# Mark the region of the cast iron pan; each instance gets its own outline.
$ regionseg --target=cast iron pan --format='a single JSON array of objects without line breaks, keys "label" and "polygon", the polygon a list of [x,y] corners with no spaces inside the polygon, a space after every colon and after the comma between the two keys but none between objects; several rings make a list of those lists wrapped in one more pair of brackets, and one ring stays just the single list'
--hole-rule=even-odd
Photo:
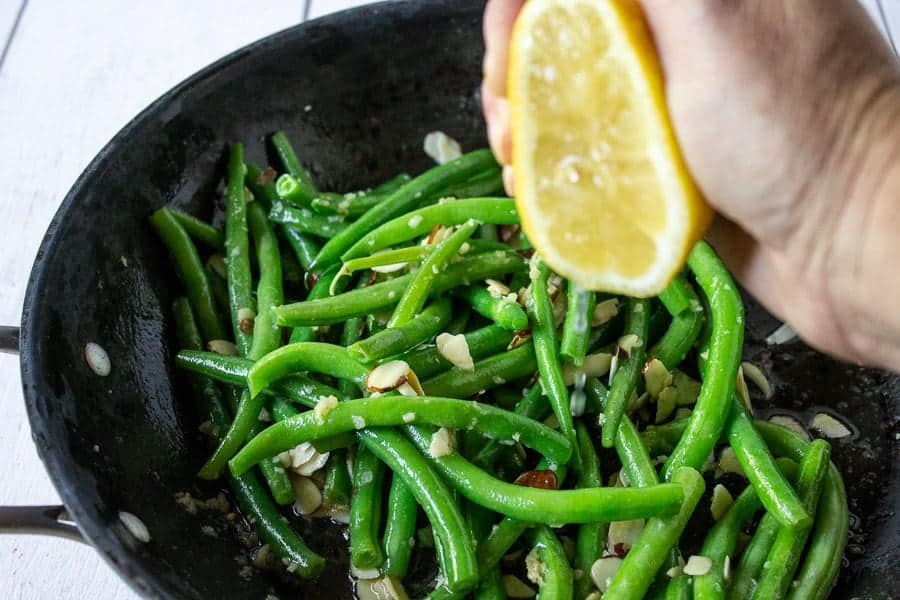
[{"label": "cast iron pan", "polygon": [[[179,289],[164,251],[145,222],[152,210],[170,203],[209,218],[217,203],[227,141],[245,140],[251,161],[266,161],[260,139],[277,128],[286,128],[324,189],[348,190],[370,185],[402,170],[418,173],[430,164],[420,149],[424,134],[439,128],[471,148],[486,146],[477,90],[482,54],[479,1],[439,0],[429,2],[385,3],[341,13],[276,34],[228,56],[163,96],[117,135],[79,178],[54,218],[38,254],[28,287],[21,332],[22,381],[35,444],[70,514],[85,537],[139,592],[155,598],[264,598],[271,592],[282,598],[349,598],[344,531],[322,521],[297,523],[309,545],[331,557],[331,568],[315,583],[295,583],[265,571],[240,570],[247,552],[230,525],[204,510],[192,516],[174,501],[174,492],[187,491],[208,498],[216,488],[198,489],[194,475],[208,451],[197,432],[198,420],[171,364],[175,347],[169,308]],[[772,411],[796,413],[804,423],[817,410],[827,410],[853,425],[854,436],[835,443],[835,459],[847,481],[852,513],[851,549],[834,598],[897,596],[898,523],[897,425],[900,380],[894,375],[840,364],[795,342],[772,350],[761,341],[778,323],[749,299],[747,358],[762,363],[773,376],[776,391]],[[102,379],[89,372],[82,355],[87,341],[99,342],[112,356],[113,374]],[[133,541],[116,518],[121,509],[139,515],[153,535],[149,545]]]}]

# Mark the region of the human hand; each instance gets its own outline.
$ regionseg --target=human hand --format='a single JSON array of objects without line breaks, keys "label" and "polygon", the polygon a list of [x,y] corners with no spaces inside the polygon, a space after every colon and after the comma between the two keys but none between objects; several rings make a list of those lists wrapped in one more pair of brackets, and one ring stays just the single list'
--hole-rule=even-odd
[{"label": "human hand", "polygon": [[[786,320],[811,344],[846,359],[900,369],[900,317],[883,300],[900,295],[900,276],[884,278],[885,259],[900,249],[896,232],[900,222],[900,188],[900,76],[895,58],[856,0],[771,2],[766,0],[675,2],[671,0],[641,0],[664,68],[669,112],[687,163],[705,197],[721,215],[708,237],[740,281],[774,313]],[[506,99],[506,67],[510,32],[524,0],[488,0],[484,21],[486,49],[483,100],[491,145],[500,162],[510,163],[509,111]],[[511,189],[511,169],[505,168],[504,178]]]}]

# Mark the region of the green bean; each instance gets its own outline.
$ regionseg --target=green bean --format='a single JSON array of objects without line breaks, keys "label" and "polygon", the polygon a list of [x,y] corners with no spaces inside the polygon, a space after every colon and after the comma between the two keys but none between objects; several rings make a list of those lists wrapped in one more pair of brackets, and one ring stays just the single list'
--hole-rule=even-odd
[{"label": "green bean", "polygon": [[252,203],[247,209],[248,224],[255,243],[260,275],[257,290],[258,315],[254,319],[252,344],[247,356],[254,361],[281,345],[281,329],[274,321],[273,309],[283,303],[284,296],[283,291],[281,258],[277,239],[274,232],[269,225],[263,210],[258,204]]},{"label": "green bean", "polygon": [[340,273],[342,275],[348,275],[360,270],[411,262],[416,261],[428,255],[434,250],[434,246],[431,245],[427,246],[418,246],[406,247],[377,253],[372,255],[349,260],[343,263]]},{"label": "green bean", "polygon": [[453,294],[465,301],[476,312],[491,320],[505,329],[515,331],[526,329],[528,325],[528,318],[524,311],[515,301],[511,301],[503,297],[494,295],[483,285],[475,285],[456,289]]},{"label": "green bean", "polygon": [[473,545],[463,517],[453,495],[444,482],[414,446],[398,432],[385,428],[372,428],[359,431],[360,442],[374,453],[397,474],[411,491],[428,518],[434,531],[439,563],[448,589],[455,592],[464,592],[472,589],[478,581],[478,566]]},{"label": "green bean", "polygon": [[503,352],[477,362],[471,371],[455,367],[422,383],[423,388],[429,395],[462,398],[467,398],[482,391],[496,387],[510,381],[533,374],[537,368],[533,345],[529,342],[509,351]]},{"label": "green bean", "polygon": [[[256,360],[277,348],[281,340],[281,330],[273,321],[272,309],[283,301],[281,263],[277,240],[266,219],[262,208],[255,204],[245,208],[246,218],[253,232],[260,269],[260,279],[257,298],[261,313],[255,318],[251,346],[243,352],[250,360]],[[219,445],[198,473],[199,477],[205,479],[217,479],[225,464],[251,434],[254,427],[258,426],[258,418],[263,406],[263,398],[252,398],[244,392],[229,430],[222,438]],[[287,481],[284,473],[274,472],[270,466],[264,466],[264,471],[270,481],[275,478],[276,493],[284,488]],[[282,490],[280,498],[284,499],[287,495]],[[238,327],[244,331],[243,322]],[[247,317],[239,317],[242,321]]]},{"label": "green bean", "polygon": [[704,321],[704,315],[702,306],[695,292],[683,275],[679,275],[668,286],[668,290],[678,290],[677,295],[686,299],[675,306],[687,305],[686,309],[672,315],[672,321],[662,338],[651,347],[647,357],[659,359],[669,370],[674,369],[682,361],[693,345],[701,331]]},{"label": "green bean", "polygon": [[671,514],[676,511],[684,498],[683,486],[678,484],[663,484],[644,489],[620,488],[593,488],[562,490],[549,490],[519,486],[496,479],[474,465],[455,452],[439,457],[430,456],[429,449],[431,438],[424,430],[408,428],[413,441],[423,453],[428,455],[429,461],[460,494],[473,502],[510,517],[528,522],[550,524],[629,520],[657,515]]},{"label": "green bean", "polygon": [[385,575],[402,578],[406,576],[414,544],[418,511],[418,504],[412,492],[406,486],[400,477],[394,475],[392,479],[389,494],[384,542],[386,557],[383,571]]},{"label": "green bean", "polygon": [[[496,325],[490,325],[464,334],[471,357],[476,360],[504,351],[513,338],[513,334],[503,328]],[[440,354],[436,347],[427,347],[410,352],[403,358],[421,380],[452,368],[452,364]],[[448,326],[448,332],[452,328]]]},{"label": "green bean", "polygon": [[733,407],[726,431],[728,440],[743,471],[759,496],[765,508],[783,525],[790,528],[807,528],[812,524],[812,520],[794,489],[782,474],[764,441],[757,431],[743,401],[735,394],[733,398]]},{"label": "green bean", "polygon": [[504,188],[502,178],[502,172],[498,169],[489,169],[489,170],[474,177],[470,180],[453,185],[439,192],[436,196],[445,197],[452,197],[460,199],[495,196],[504,192]]},{"label": "green bean", "polygon": [[399,174],[391,178],[372,188],[371,193],[376,194],[389,194],[398,190],[412,180],[412,177],[406,173],[399,173]]},{"label": "green bean", "polygon": [[413,275],[412,279],[400,298],[388,323],[388,328],[393,328],[410,322],[422,309],[431,292],[437,274],[445,269],[450,259],[472,235],[478,227],[478,222],[470,220],[438,245],[436,249],[424,259],[420,267]]},{"label": "green bean", "polygon": [[503,577],[499,569],[495,568],[487,571],[482,577],[478,587],[473,594],[473,600],[507,600]]},{"label": "green bean", "polygon": [[244,182],[243,146],[239,143],[233,143],[230,148],[227,179],[226,198],[226,235],[225,246],[227,258],[226,262],[232,327],[235,341],[241,354],[246,356],[252,344],[252,336],[246,326],[242,327],[242,320],[247,319],[244,315],[248,312],[255,314],[252,290],[247,212]]},{"label": "green bean", "polygon": [[[623,415],[615,440],[615,449],[622,465],[622,469],[631,485],[640,488],[648,487],[659,484],[659,478],[653,463],[643,443],[640,435],[628,415]],[[589,378],[586,385],[585,392],[601,409],[605,406],[608,396],[608,392],[601,382],[596,378]]]},{"label": "green bean", "polygon": [[683,575],[678,575],[671,580],[665,590],[665,600],[691,600],[692,596],[691,579],[689,576]]},{"label": "green bean", "polygon": [[691,293],[692,291],[683,273],[679,273],[663,290],[658,297],[669,313],[673,317],[687,311],[696,311],[701,307],[695,294]]},{"label": "green bean", "polygon": [[[413,273],[326,299],[284,305],[276,309],[277,322],[282,326],[323,325],[342,322],[349,318],[364,316],[382,311],[395,305],[403,292],[413,279]],[[524,269],[524,261],[514,253],[498,251],[466,257],[463,261],[451,265],[444,271],[436,274],[431,290],[431,294],[437,294],[469,282],[498,276]]]},{"label": "green bean", "polygon": [[758,579],[768,555],[769,550],[781,527],[776,518],[770,513],[764,513],[750,541],[742,553],[740,561],[734,571],[729,597],[738,600],[749,599],[757,585]]},{"label": "green bean", "polygon": [[650,455],[657,455],[668,454],[677,444],[687,427],[688,422],[688,418],[681,418],[659,425],[651,425],[646,427],[640,434],[641,439],[647,450]]},{"label": "green bean", "polygon": [[[229,418],[222,404],[220,392],[211,378],[199,373],[191,373],[189,380],[195,401],[199,403],[201,414],[208,416],[210,424],[214,427],[211,435],[216,438],[224,434],[224,429],[220,431],[217,424],[225,423]],[[173,311],[178,343],[182,348],[197,349],[202,348],[202,338],[197,326],[189,300],[185,298],[177,298],[173,304]]]},{"label": "green bean", "polygon": [[227,285],[225,278],[224,280],[208,262],[204,268],[211,292],[215,300],[214,305],[221,314],[228,313],[230,309],[229,304],[229,299]]},{"label": "green bean", "polygon": [[324,417],[313,412],[301,413],[295,417],[272,425],[246,444],[229,464],[233,473],[239,475],[265,459],[303,443],[370,426],[397,426],[413,422],[460,429],[471,429],[492,437],[517,441],[538,451],[552,461],[566,463],[573,450],[564,437],[547,426],[533,420],[493,406],[472,401],[425,396],[408,397],[391,395],[370,397],[342,403],[329,410]]},{"label": "green bean", "polygon": [[384,555],[379,535],[382,521],[382,495],[385,464],[366,446],[359,446],[354,463],[353,484],[354,488],[350,506],[349,529],[351,564],[358,569],[367,569],[380,568],[384,560]]},{"label": "green bean", "polygon": [[358,341],[347,348],[353,357],[367,363],[373,363],[385,358],[399,354],[428,341],[438,334],[447,324],[450,320],[451,310],[451,302],[446,298],[440,298],[431,303],[428,307],[416,316],[415,320],[409,321],[402,325],[386,329],[363,340]]},{"label": "green bean", "polygon": [[[306,301],[310,301],[330,297],[330,290],[338,273],[338,266],[333,266],[321,273],[307,295]],[[292,329],[289,341],[291,344],[295,343],[316,341],[317,337],[317,329],[312,326],[297,326]]]},{"label": "green bean", "polygon": [[411,177],[406,174],[401,174],[372,189],[353,192],[345,194],[321,194],[310,201],[311,208],[321,214],[336,214],[352,216],[358,216],[384,201],[395,191],[410,181]]},{"label": "green bean", "polygon": [[[547,400],[543,395],[540,384],[531,387],[514,408],[515,413],[524,417],[540,421],[549,414],[550,408]],[[498,439],[489,439],[473,457],[472,462],[481,467],[489,470],[504,447]]]},{"label": "green bean", "polygon": [[299,161],[293,148],[286,134],[281,130],[271,136],[271,141],[278,155],[288,174],[292,176],[299,188],[299,192],[303,195],[307,204],[318,192],[309,173],[303,165]]},{"label": "green bean", "polygon": [[[704,540],[700,554],[712,560],[712,566],[706,574],[693,577],[693,593],[696,600],[722,599],[726,597],[726,585],[725,561],[734,558],[739,534],[752,520],[754,515],[762,506],[759,496],[753,486],[747,486],[734,501],[728,510],[712,528]],[[779,459],[779,466],[793,479],[796,475],[796,463],[787,459]]]},{"label": "green bean", "polygon": [[[354,258],[359,255],[342,255],[368,233],[380,225],[404,213],[438,190],[466,179],[496,164],[489,150],[479,150],[432,169],[417,177],[394,192],[385,200],[365,213],[342,232],[327,242],[314,262],[314,268],[320,269],[335,262],[340,258],[347,259]],[[366,255],[375,249],[369,248]]]},{"label": "green bean", "polygon": [[[286,563],[290,571],[296,573],[302,577],[315,577],[324,569],[325,560],[307,547],[282,517],[277,507],[261,485],[255,474],[248,473],[239,478],[229,477],[229,483],[235,498],[244,515],[252,522],[262,541],[270,546],[277,556]],[[198,396],[197,400],[203,413],[210,421],[213,427],[212,432],[228,430],[229,420],[216,387],[213,385],[208,387],[202,396]],[[188,307],[183,304],[180,308],[176,306],[175,314],[179,340],[186,348],[197,348],[202,343],[191,313]]]},{"label": "green bean", "polygon": [[338,217],[325,217],[314,213],[308,209],[289,206],[282,202],[276,202],[271,209],[268,216],[271,221],[304,233],[327,239],[332,238],[347,227],[342,218]]},{"label": "green bean", "polygon": [[573,598],[574,590],[574,574],[565,553],[563,546],[554,532],[544,524],[533,529],[530,533],[531,541],[541,563],[541,573],[539,597],[543,600],[569,600]]},{"label": "green bean", "polygon": [[398,216],[365,233],[359,240],[342,254],[341,258],[345,261],[363,256],[369,255],[381,249],[398,245],[428,234],[436,226],[448,227],[465,224],[468,220],[475,220],[481,223],[504,224],[518,224],[519,220],[514,201],[507,198],[471,198],[426,207]]},{"label": "green bean", "polygon": [[633,335],[631,348],[618,347],[616,352],[619,364],[614,374],[604,412],[605,417],[602,426],[602,445],[608,449],[614,446],[617,431],[625,412],[625,407],[635,390],[645,363],[645,350],[648,339],[648,321],[650,310],[650,304],[646,299],[629,298],[627,302],[623,339]]},{"label": "green bean", "polygon": [[[573,448],[577,446],[570,402],[567,388],[559,361],[559,351],[556,335],[556,327],[547,288],[550,269],[542,260],[537,262],[538,277],[532,281],[527,303],[528,315],[531,321],[535,357],[540,377],[551,407],[559,423],[560,430],[569,441]],[[577,453],[573,457],[578,460]]]},{"label": "green bean", "polygon": [[466,306],[454,306],[455,310],[450,321],[447,325],[446,332],[452,335],[460,335],[465,333],[472,315],[472,311]]},{"label": "green bean", "polygon": [[[595,561],[602,555],[608,528],[608,523],[600,522],[581,524],[577,531],[574,562],[574,569],[582,575],[574,580],[574,598],[586,598],[593,590],[595,586],[590,575],[591,568]],[[581,462],[578,479],[578,487],[586,488],[591,487],[601,487],[603,483],[600,468],[600,462],[589,433],[584,424],[579,422],[576,426],[576,434]]]},{"label": "green bean", "polygon": [[679,465],[701,468],[724,430],[731,408],[731,400],[734,392],[737,373],[741,358],[744,313],[740,296],[730,275],[713,250],[706,242],[700,241],[690,254],[688,263],[711,306],[712,336],[709,349],[709,360],[699,396],[684,433],[663,467],[664,478],[669,479]]},{"label": "green bean", "polygon": [[[784,598],[788,592],[798,566],[810,532],[810,528],[790,528],[782,526],[776,536],[763,567],[753,598],[764,600]],[[812,442],[805,451],[799,465],[797,489],[806,510],[811,515],[815,515],[820,496],[829,467],[831,446],[825,440],[817,439]]]},{"label": "green bean", "polygon": [[561,357],[577,367],[582,367],[588,347],[590,323],[593,317],[596,299],[596,293],[585,290],[573,282],[568,282],[568,305],[564,323],[560,351]]},{"label": "green bean", "polygon": [[[695,470],[688,467],[681,467],[674,472],[671,480],[681,485],[684,495],[680,510],[672,516],[649,519],[640,535],[625,557],[621,565],[612,579],[606,593],[607,597],[627,600],[643,598],[653,581],[656,574],[677,542],[702,495],[705,487],[703,477]],[[646,493],[656,488],[652,487],[634,491]]]},{"label": "green bean", "polygon": [[352,483],[347,465],[347,455],[344,449],[335,450],[330,456],[326,468],[326,474],[322,492],[324,505],[329,508],[339,506],[349,507],[352,494]]},{"label": "green bean", "polygon": [[349,379],[361,386],[368,374],[368,369],[354,360],[344,348],[329,344],[310,342],[285,345],[258,360],[247,373],[247,383],[252,397],[256,397],[263,390],[282,377],[300,371],[308,371],[330,375],[339,379]]},{"label": "green bean", "polygon": [[168,250],[176,271],[186,290],[189,299],[196,312],[198,325],[206,340],[226,339],[225,328],[216,310],[208,278],[196,249],[188,235],[168,209],[164,207],[153,213],[149,220]]},{"label": "green bean", "polygon": [[501,560],[522,535],[531,525],[527,522],[509,518],[503,518],[493,528],[490,534],[483,542],[478,544],[478,561],[484,570],[499,564]]},{"label": "green bean", "polygon": [[224,236],[223,232],[206,222],[183,211],[176,209],[169,209],[173,216],[187,233],[195,239],[214,249],[219,250],[224,249]]},{"label": "green bean", "polygon": [[[253,361],[241,357],[225,356],[209,352],[184,350],[177,354],[175,363],[177,367],[199,373],[230,385],[239,386],[245,385],[248,372],[253,365]],[[321,396],[340,395],[336,389],[298,374],[294,374],[281,379],[266,392],[289,399],[293,402],[312,408]]]},{"label": "green bean", "polygon": [[310,197],[308,191],[301,185],[300,181],[289,173],[285,173],[278,177],[275,188],[280,200],[297,207],[304,207],[311,206],[315,200],[326,201],[332,201],[336,195],[332,194],[324,194],[317,192],[315,197]]}]

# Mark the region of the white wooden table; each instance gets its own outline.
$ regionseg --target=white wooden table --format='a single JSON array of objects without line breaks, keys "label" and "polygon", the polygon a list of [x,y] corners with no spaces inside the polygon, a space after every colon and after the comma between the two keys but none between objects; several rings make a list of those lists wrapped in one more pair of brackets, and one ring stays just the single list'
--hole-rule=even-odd
[{"label": "white wooden table", "polygon": [[[0,258],[0,324],[18,324],[29,271],[43,232],[69,187],[95,154],[137,112],[182,79],[231,50],[308,18],[366,3],[366,0],[267,0],[248,18],[243,0],[164,0],[127,2],[108,0],[61,2],[57,0],[0,0]],[[0,536],[0,597],[15,599],[130,599],[136,596],[96,554],[83,545],[63,540],[24,536]],[[51,504],[60,502],[32,445],[22,398],[17,359],[0,355],[0,446],[7,455],[0,480],[0,504]],[[884,32],[890,22],[894,40],[900,40],[900,0],[863,0]]]}]

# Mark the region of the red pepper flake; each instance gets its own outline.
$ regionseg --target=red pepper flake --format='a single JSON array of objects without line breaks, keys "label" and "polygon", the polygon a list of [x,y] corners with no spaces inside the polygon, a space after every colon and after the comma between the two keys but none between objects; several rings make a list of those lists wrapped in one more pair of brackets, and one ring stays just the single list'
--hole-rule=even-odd
[{"label": "red pepper flake", "polygon": [[614,544],[613,550],[615,555],[620,558],[624,558],[627,554],[629,549],[621,542]]},{"label": "red pepper flake", "polygon": [[558,481],[556,473],[551,470],[531,470],[523,473],[515,479],[514,484],[522,486],[543,489],[556,490]]}]

